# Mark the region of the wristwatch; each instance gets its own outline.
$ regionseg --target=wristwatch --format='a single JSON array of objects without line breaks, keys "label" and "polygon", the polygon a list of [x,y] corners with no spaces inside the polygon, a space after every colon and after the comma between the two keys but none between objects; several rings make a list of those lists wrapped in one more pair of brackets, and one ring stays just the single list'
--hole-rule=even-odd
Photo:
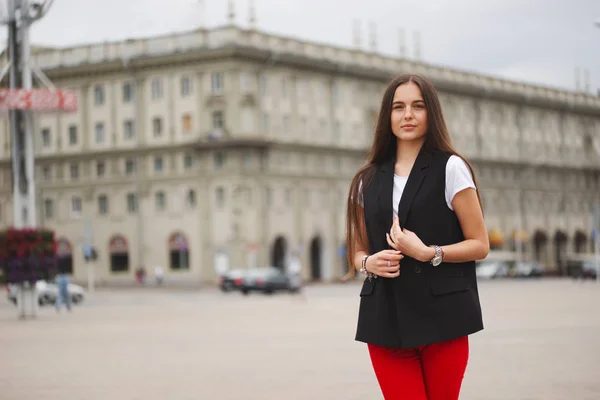
[{"label": "wristwatch", "polygon": [[429,246],[431,247],[435,250],[435,254],[433,258],[432,258],[430,262],[433,266],[437,266],[441,264],[443,260],[444,253],[441,247],[437,245],[433,245]]}]

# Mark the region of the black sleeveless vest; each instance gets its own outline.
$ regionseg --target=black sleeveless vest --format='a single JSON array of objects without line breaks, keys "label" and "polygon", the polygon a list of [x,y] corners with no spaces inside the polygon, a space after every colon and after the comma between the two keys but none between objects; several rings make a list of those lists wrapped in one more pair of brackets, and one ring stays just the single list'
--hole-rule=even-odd
[{"label": "black sleeveless vest", "polygon": [[[483,324],[475,271],[475,262],[457,263],[443,263],[436,267],[427,262],[421,262],[406,256],[400,263],[400,276],[392,279],[379,277],[372,280],[365,279],[360,294],[361,298],[356,336],[356,340],[382,346],[401,348],[410,348],[453,339],[483,330]],[[399,218],[401,227],[411,230],[427,245],[448,245],[463,241],[464,237],[456,214],[447,206],[445,198],[445,170],[450,154],[421,150],[412,168],[399,204]],[[391,229],[393,212],[392,203],[393,180],[395,159],[391,159],[380,166],[371,180],[363,188],[364,211],[370,255],[389,248],[385,235]]]}]

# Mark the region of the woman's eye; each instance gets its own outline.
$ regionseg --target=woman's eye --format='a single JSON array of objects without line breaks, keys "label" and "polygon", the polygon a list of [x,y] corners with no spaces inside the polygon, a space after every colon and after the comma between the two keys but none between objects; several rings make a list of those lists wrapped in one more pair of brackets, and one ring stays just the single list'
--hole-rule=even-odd
[{"label": "woman's eye", "polygon": [[422,105],[415,105],[414,108],[417,109],[422,109],[425,107]]}]

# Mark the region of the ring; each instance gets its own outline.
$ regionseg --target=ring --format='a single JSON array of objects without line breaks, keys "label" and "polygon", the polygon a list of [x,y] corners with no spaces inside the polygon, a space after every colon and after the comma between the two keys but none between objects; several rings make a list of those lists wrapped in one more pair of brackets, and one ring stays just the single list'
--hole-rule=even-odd
[{"label": "ring", "polygon": [[388,268],[392,267],[391,266],[391,261],[389,260],[388,259],[387,264]]}]

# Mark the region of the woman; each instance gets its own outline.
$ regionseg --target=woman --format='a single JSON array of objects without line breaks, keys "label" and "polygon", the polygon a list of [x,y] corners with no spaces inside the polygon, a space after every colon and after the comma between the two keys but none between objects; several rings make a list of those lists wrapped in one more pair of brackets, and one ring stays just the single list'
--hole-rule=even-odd
[{"label": "woman", "polygon": [[356,340],[367,343],[373,367],[385,399],[434,400],[454,400],[458,398],[469,354],[468,335],[483,329],[482,318],[475,273],[475,260],[484,259],[490,249],[480,200],[471,165],[452,148],[436,90],[426,78],[416,75],[402,75],[391,82],[384,94],[367,165],[360,169],[352,181],[348,200],[347,219],[348,261],[359,271],[367,276],[362,286]]}]

